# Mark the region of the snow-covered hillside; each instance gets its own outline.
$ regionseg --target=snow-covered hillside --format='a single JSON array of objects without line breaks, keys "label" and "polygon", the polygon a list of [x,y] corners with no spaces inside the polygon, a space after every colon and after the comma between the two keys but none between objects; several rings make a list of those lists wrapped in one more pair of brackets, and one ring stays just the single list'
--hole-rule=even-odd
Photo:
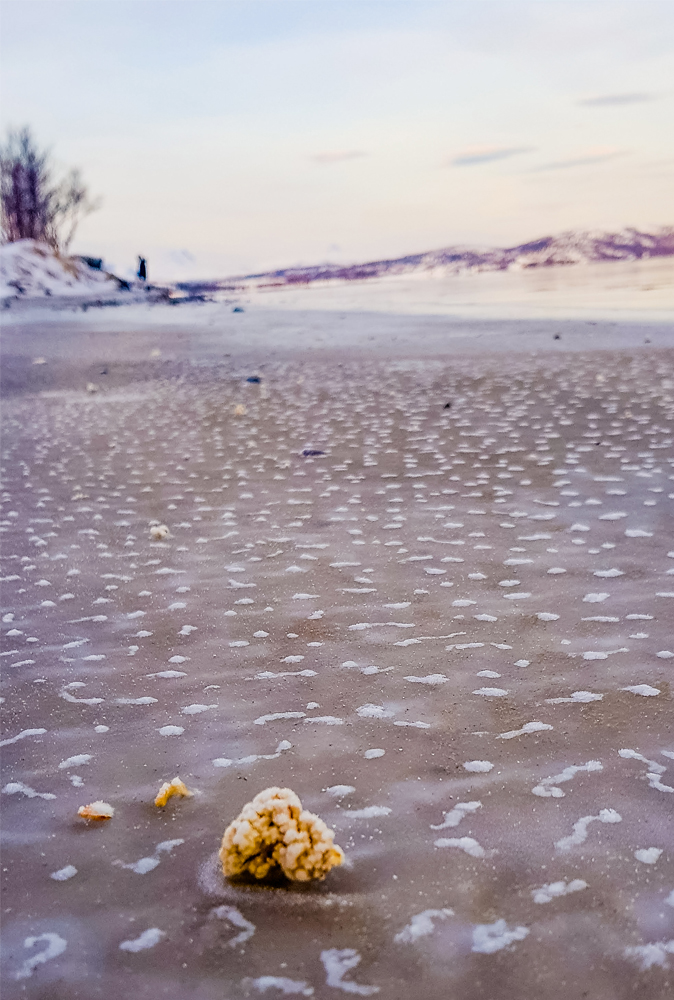
[{"label": "snow-covered hillside", "polygon": [[619,231],[570,231],[506,248],[492,247],[451,246],[442,249],[395,258],[348,265],[327,264],[283,269],[267,273],[242,276],[209,283],[184,282],[179,286],[185,289],[224,290],[244,290],[257,287],[268,288],[310,284],[316,282],[345,282],[396,276],[436,276],[555,267],[609,261],[636,261],[653,258],[674,257],[674,227],[665,227],[648,232],[629,227]]},{"label": "snow-covered hillside", "polygon": [[79,258],[63,256],[48,245],[34,240],[24,240],[0,246],[0,298],[5,299],[17,297],[25,298],[60,297],[92,298],[114,295],[120,291],[120,281],[112,275],[92,268]]}]

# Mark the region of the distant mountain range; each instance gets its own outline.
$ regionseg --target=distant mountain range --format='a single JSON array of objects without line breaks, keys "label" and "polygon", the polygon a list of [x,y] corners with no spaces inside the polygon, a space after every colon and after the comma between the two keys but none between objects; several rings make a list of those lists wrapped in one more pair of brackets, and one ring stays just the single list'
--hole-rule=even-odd
[{"label": "distant mountain range", "polygon": [[395,258],[348,265],[327,263],[294,267],[211,282],[181,282],[178,287],[192,291],[239,290],[246,287],[275,287],[329,281],[357,281],[394,275],[431,274],[455,274],[467,272],[502,271],[565,266],[598,261],[632,261],[647,258],[674,256],[674,227],[663,227],[650,233],[628,227],[616,232],[591,231],[579,232],[570,231],[507,248],[456,246]]}]

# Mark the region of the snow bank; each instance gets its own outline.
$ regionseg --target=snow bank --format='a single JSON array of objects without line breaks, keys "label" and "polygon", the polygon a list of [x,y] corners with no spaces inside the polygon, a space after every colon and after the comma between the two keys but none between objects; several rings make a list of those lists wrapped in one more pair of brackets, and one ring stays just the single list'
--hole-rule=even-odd
[{"label": "snow bank", "polygon": [[77,258],[63,256],[48,245],[34,240],[23,240],[0,246],[0,298],[5,299],[15,297],[29,298],[74,296],[79,298],[107,296],[120,291],[120,281],[109,273],[91,268],[83,261]]}]

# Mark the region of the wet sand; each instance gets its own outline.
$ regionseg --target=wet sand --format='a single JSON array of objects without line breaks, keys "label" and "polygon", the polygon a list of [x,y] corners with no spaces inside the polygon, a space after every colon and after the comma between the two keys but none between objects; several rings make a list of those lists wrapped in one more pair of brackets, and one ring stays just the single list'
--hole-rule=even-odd
[{"label": "wet sand", "polygon": [[[672,498],[674,347],[666,324],[455,320],[444,317],[246,312],[208,306],[121,323],[119,310],[4,326],[3,699],[3,995],[48,1000],[99,997],[231,1000],[241,997],[376,995],[392,1000],[664,999],[672,994],[674,960],[674,749],[670,679],[674,668]],[[348,861],[315,887],[270,889],[225,883],[215,857],[224,828],[255,793],[270,785],[289,786],[333,828]],[[154,808],[158,785],[179,773],[195,797]],[[77,807],[100,798],[115,806],[114,819],[96,828],[77,819]],[[151,524],[166,523],[171,536],[153,542]]]}]

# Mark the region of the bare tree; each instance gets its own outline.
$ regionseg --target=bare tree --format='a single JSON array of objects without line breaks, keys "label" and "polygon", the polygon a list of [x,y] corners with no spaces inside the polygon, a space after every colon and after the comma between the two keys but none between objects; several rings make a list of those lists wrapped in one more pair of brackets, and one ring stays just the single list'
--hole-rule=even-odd
[{"label": "bare tree", "polygon": [[57,249],[67,251],[82,218],[99,207],[100,200],[92,200],[78,170],[73,168],[61,181],[54,182],[50,151],[38,148],[29,128],[10,131],[5,143],[0,149],[0,195],[2,214],[2,238],[5,243],[25,239],[34,239],[48,243]]}]

